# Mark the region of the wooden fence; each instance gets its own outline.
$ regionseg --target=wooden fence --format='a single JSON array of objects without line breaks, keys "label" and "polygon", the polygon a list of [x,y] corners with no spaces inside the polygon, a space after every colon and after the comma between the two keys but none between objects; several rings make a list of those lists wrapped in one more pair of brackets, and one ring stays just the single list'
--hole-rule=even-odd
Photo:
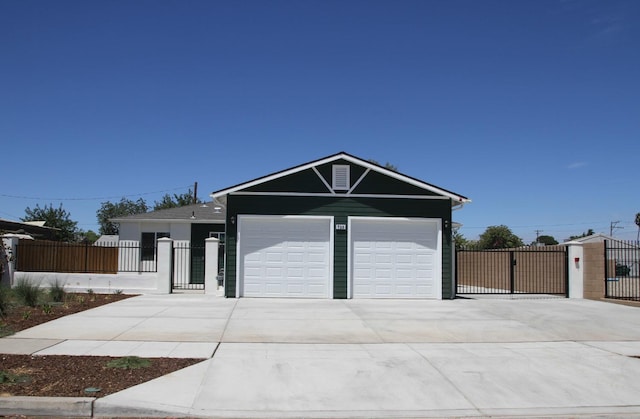
[{"label": "wooden fence", "polygon": [[16,270],[26,272],[52,272],[75,273],[90,273],[115,274],[118,270],[118,247],[106,247],[75,243],[67,243],[39,240],[20,240],[16,252]]}]

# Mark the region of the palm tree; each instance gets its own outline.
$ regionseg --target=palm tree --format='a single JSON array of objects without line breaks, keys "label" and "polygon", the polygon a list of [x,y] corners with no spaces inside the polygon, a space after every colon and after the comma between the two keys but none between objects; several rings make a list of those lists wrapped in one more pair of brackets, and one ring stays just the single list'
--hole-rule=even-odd
[{"label": "palm tree", "polygon": [[635,217],[635,223],[638,227],[637,241],[640,241],[640,213],[637,213]]}]

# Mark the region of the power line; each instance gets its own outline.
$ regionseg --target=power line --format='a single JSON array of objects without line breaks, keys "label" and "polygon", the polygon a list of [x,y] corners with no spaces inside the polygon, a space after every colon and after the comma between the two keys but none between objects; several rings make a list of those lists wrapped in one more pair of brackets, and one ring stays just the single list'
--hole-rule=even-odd
[{"label": "power line", "polygon": [[[606,222],[603,221],[599,222],[588,222],[578,223],[556,224],[545,224],[527,225],[523,225],[507,226],[511,229],[518,228],[530,228],[534,227],[545,228],[556,227],[571,226],[586,225],[603,224]],[[490,226],[469,226],[463,225],[463,228],[470,229],[484,229]]]},{"label": "power line", "polygon": [[612,221],[610,224],[610,236],[613,237],[614,230],[617,229],[622,229],[625,227],[620,227],[616,225],[620,223],[620,221]]},{"label": "power line", "polygon": [[53,198],[37,197],[21,196],[4,194],[0,194],[0,198],[1,197],[16,199],[38,200],[43,201],[87,201],[102,200],[117,199],[125,197],[131,197],[149,195],[160,193],[169,192],[177,190],[182,190],[186,188],[190,188],[192,186],[190,185],[168,189],[156,191],[133,194],[129,194],[113,196],[102,197],[80,198]]}]

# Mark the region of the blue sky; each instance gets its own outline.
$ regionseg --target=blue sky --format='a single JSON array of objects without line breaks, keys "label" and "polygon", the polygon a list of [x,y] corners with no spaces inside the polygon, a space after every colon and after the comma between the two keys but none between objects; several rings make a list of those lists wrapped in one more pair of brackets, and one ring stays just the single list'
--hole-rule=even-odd
[{"label": "blue sky", "polygon": [[476,238],[487,226],[505,224],[528,243],[535,238],[535,229],[561,240],[590,229],[609,234],[610,222],[618,221],[615,237],[635,239],[637,230],[633,220],[640,207],[638,164],[640,156],[640,0],[401,1],[63,1],[4,0],[0,2],[0,137],[3,153],[0,218],[17,220],[27,207],[62,204],[83,230],[98,229],[95,214],[103,201],[144,198],[151,204],[165,193],[183,193],[197,180],[201,198],[213,191],[341,151],[396,165],[401,172],[472,198],[473,202],[454,214],[466,238]]}]

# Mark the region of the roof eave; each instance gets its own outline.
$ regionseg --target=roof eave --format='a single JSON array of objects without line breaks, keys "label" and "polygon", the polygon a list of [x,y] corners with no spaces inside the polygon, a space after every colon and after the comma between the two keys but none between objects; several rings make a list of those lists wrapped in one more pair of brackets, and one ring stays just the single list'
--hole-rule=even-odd
[{"label": "roof eave", "polygon": [[429,191],[434,193],[448,197],[455,202],[462,203],[468,203],[472,201],[469,198],[441,188],[386,168],[377,164],[366,161],[344,152],[341,152],[330,156],[284,170],[227,188],[217,191],[212,192],[210,196],[214,201],[222,196],[266,182],[295,173],[336,160],[343,159],[370,169]]}]

